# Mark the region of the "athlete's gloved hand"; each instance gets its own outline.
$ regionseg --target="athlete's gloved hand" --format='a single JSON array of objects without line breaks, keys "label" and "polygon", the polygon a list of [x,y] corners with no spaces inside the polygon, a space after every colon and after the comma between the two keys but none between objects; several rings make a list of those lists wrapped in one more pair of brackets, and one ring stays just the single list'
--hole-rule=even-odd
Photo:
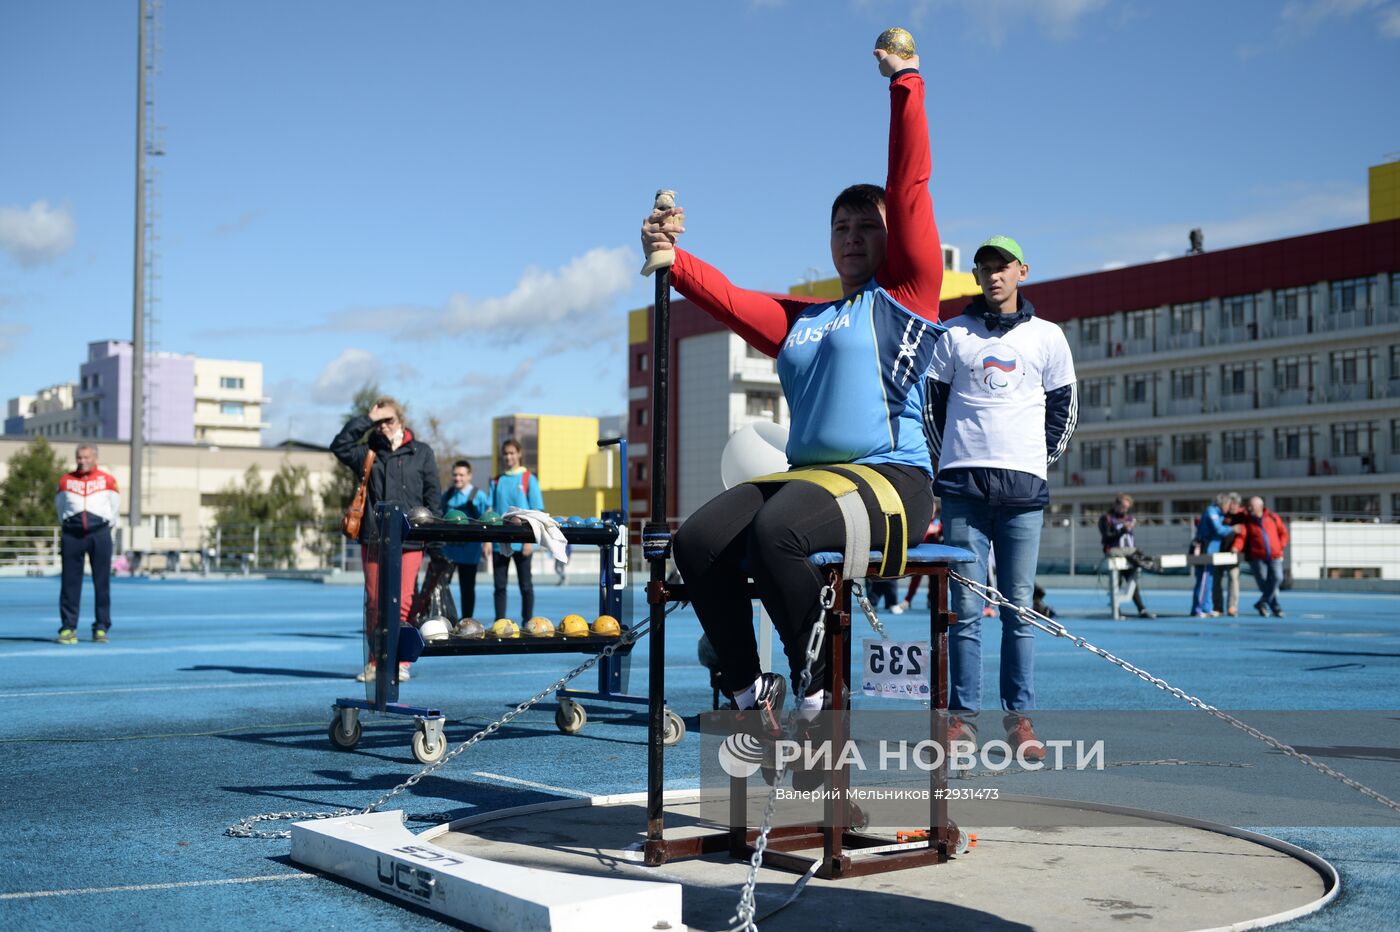
[{"label": "athlete's gloved hand", "polygon": [[876,49],[873,53],[877,59],[880,73],[886,77],[890,77],[900,71],[907,69],[917,69],[921,66],[918,54],[905,58],[891,53],[882,49]]},{"label": "athlete's gloved hand", "polygon": [[649,216],[643,221],[641,229],[641,240],[644,256],[649,257],[654,250],[674,248],[679,235],[685,232],[684,223],[684,209],[678,206]]}]

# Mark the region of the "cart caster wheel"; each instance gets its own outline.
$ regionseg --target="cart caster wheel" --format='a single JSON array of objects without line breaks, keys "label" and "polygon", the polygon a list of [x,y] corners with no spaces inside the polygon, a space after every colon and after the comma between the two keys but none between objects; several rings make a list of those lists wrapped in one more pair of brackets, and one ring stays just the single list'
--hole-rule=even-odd
[{"label": "cart caster wheel", "polygon": [[676,713],[669,709],[664,709],[664,729],[663,744],[668,747],[679,744],[684,737],[686,732],[684,720]]},{"label": "cart caster wheel", "polygon": [[353,728],[348,732],[342,730],[342,716],[338,714],[333,717],[328,730],[330,741],[337,750],[348,751],[352,750],[357,746],[362,734],[362,727],[358,720],[353,721]]},{"label": "cart caster wheel", "polygon": [[447,743],[444,736],[439,733],[435,744],[429,745],[429,737],[427,731],[421,727],[415,732],[412,741],[412,754],[420,764],[430,764],[438,762],[446,755]]},{"label": "cart caster wheel", "polygon": [[955,855],[961,856],[969,852],[971,846],[969,833],[965,830],[959,829]]},{"label": "cart caster wheel", "polygon": [[561,699],[556,710],[555,720],[557,728],[565,734],[576,734],[582,730],[587,721],[587,713],[583,706],[571,700]]}]

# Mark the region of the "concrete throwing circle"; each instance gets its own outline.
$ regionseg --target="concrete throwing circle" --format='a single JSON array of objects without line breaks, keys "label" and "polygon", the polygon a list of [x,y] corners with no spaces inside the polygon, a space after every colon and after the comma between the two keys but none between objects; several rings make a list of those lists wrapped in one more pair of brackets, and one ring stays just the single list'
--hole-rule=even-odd
[{"label": "concrete throwing circle", "polygon": [[[1340,886],[1335,868],[1317,855],[1276,839],[1221,825],[1141,810],[1103,807],[1131,823],[1091,828],[963,828],[978,834],[977,846],[946,864],[833,881],[812,879],[796,900],[766,920],[761,918],[789,898],[798,875],[764,868],[758,876],[757,907],[764,932],[784,930],[914,928],[1036,930],[1098,928],[1172,930],[1259,928],[1317,911],[1335,896]],[[726,928],[733,913],[749,865],[722,855],[675,861],[653,869],[639,862],[645,823],[645,793],[538,804],[491,812],[434,828],[420,836],[444,848],[482,858],[550,871],[682,883],[684,921],[690,929]],[[666,793],[667,839],[719,831],[722,827],[702,820],[695,792]],[[1016,797],[1030,806],[1036,797]]]}]

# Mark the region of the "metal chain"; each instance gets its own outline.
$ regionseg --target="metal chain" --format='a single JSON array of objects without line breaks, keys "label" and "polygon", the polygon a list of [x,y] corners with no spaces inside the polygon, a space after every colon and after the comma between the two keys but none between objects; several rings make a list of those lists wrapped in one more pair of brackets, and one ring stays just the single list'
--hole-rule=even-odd
[{"label": "metal chain", "polygon": [[871,626],[881,639],[887,640],[889,636],[885,628],[865,594],[862,586],[858,583],[852,583],[852,592]]},{"label": "metal chain", "polygon": [[[786,771],[786,762],[779,759],[768,796],[745,883],[728,932],[757,932],[755,890],[758,872],[762,864],[775,812],[777,795]],[[799,713],[799,702],[805,696],[811,681],[811,666],[821,651],[825,633],[825,613],[832,610],[836,602],[835,588],[827,584],[822,589],[819,600],[824,614],[813,627],[806,650],[803,669],[793,696],[793,705],[784,724],[784,734],[791,733]]]},{"label": "metal chain", "polygon": [[1396,812],[1400,812],[1400,803],[1362,784],[1329,766],[1264,733],[1151,674],[1069,632],[1063,625],[1031,609],[1016,605],[991,586],[976,582],[949,569],[949,576],[992,605],[1009,608],[1024,621],[1052,636],[1069,640],[1075,645],[1117,666],[1190,705],[1226,723],[1286,755],[1351,788],[1366,797]]},{"label": "metal chain", "polygon": [[372,812],[399,794],[408,789],[511,721],[616,651],[632,644],[647,633],[649,623],[644,623],[625,632],[619,640],[577,666],[551,685],[515,707],[501,718],[486,726],[438,761],[428,765],[362,809],[342,809],[331,812],[312,812],[302,811],[271,813],[250,816],[227,828],[224,834],[233,837],[271,839],[291,838],[289,830],[271,832],[253,829],[254,824],[291,819],[324,819]]}]

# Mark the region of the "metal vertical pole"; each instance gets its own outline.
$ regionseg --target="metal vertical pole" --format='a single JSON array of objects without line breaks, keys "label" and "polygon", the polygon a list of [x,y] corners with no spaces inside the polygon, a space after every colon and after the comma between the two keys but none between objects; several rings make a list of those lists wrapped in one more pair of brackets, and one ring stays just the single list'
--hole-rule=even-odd
[{"label": "metal vertical pole", "polygon": [[253,529],[252,548],[252,564],[255,569],[259,564],[259,553],[260,525],[255,525]]},{"label": "metal vertical pole", "polygon": [[[132,372],[130,411],[130,436],[129,521],[134,538],[142,521],[142,478],[144,419],[144,310],[145,150],[145,86],[147,42],[146,0],[138,0],[138,37],[135,214],[133,303]],[[138,547],[138,541],[134,540],[130,544]]]},{"label": "metal vertical pole", "polygon": [[[666,607],[663,600],[652,594],[665,583],[666,559],[662,557],[650,560],[650,578],[649,595],[650,621],[649,642],[648,767],[647,840],[660,843],[664,826],[663,820],[665,705],[665,629]],[[651,517],[648,523],[651,529],[670,529],[667,520],[667,493],[669,402],[669,301],[672,270],[667,266],[657,270],[655,277],[655,308],[653,334],[652,436],[651,441]]]}]

